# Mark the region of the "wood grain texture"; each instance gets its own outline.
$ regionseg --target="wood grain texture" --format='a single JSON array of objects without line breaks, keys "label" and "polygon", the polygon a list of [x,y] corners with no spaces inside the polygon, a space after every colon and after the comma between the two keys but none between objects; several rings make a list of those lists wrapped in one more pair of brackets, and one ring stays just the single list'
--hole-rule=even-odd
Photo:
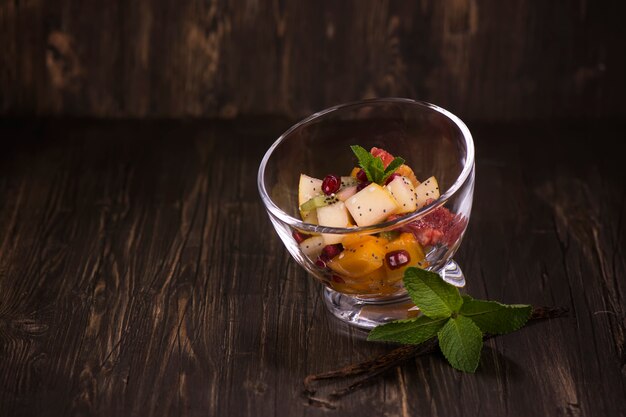
[{"label": "wood grain texture", "polygon": [[542,125],[471,125],[477,145],[477,178],[474,208],[467,236],[457,257],[468,278],[468,292],[477,297],[570,308],[569,318],[545,322],[487,342],[476,375],[456,373],[438,354],[411,360],[375,383],[329,405],[306,401],[302,394],[304,376],[341,367],[391,350],[391,346],[365,342],[362,334],[329,317],[320,299],[320,288],[288,255],[265,214],[256,189],[256,170],[264,150],[290,123],[284,120],[246,120],[237,122],[169,122],[7,121],[0,123],[0,323],[0,416],[116,415],[139,416],[319,416],[323,415],[524,416],[626,416],[625,294],[626,196],[622,158],[616,150],[625,132],[624,124]]},{"label": "wood grain texture", "polygon": [[182,0],[137,1],[101,0],[85,2],[78,0],[0,0],[0,115],[76,115],[98,117],[233,117],[237,115],[272,114],[300,117],[335,104],[376,96],[407,96],[436,103],[468,119],[496,121],[561,118],[570,120],[626,117],[624,101],[626,64],[623,41],[626,36],[621,1],[569,0],[557,2],[470,0],[421,0],[417,2],[368,0],[303,2],[295,0],[252,1]]}]

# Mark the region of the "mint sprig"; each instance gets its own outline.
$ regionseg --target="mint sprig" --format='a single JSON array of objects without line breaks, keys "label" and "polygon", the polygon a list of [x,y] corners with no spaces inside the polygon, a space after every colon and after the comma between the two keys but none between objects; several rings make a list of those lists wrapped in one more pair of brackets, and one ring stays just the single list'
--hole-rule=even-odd
[{"label": "mint sprig", "polygon": [[362,147],[358,145],[352,145],[351,149],[358,159],[359,165],[364,171],[369,181],[382,185],[400,166],[404,164],[405,160],[400,157],[395,157],[393,161],[385,168],[384,164],[381,157],[374,157],[372,154]]},{"label": "mint sprig", "polygon": [[377,327],[370,332],[367,340],[393,342],[405,344],[419,344],[437,336],[440,349],[450,364],[457,370],[474,373],[479,363],[483,342],[483,333],[503,334],[515,331],[524,326],[531,314],[533,308],[529,305],[507,305],[493,301],[477,300],[467,295],[461,296],[457,288],[443,281],[438,274],[412,267],[405,270],[403,283],[412,300],[423,314],[415,318],[391,322]]}]

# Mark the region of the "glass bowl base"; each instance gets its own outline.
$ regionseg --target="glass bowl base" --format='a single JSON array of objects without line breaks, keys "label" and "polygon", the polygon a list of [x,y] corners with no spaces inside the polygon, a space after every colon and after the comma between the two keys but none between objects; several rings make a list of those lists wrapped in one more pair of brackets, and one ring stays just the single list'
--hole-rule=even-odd
[{"label": "glass bowl base", "polygon": [[[383,300],[368,300],[340,293],[325,287],[323,297],[325,305],[334,316],[350,325],[364,329],[371,329],[377,326],[391,321],[410,318],[419,315],[419,310],[412,302],[406,293]],[[458,287],[465,286],[465,278],[463,272],[455,261],[450,260],[443,268],[437,271],[445,281]]]}]

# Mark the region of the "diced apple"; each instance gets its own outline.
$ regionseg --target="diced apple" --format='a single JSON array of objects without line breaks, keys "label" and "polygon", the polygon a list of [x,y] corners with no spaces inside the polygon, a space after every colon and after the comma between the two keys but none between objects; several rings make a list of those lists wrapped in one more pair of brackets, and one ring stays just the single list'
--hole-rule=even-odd
[{"label": "diced apple", "polygon": [[411,182],[407,177],[399,176],[393,179],[386,187],[394,198],[400,207],[396,214],[409,213],[415,211],[417,207],[415,196],[415,190]]},{"label": "diced apple", "polygon": [[429,200],[434,200],[438,199],[440,195],[438,183],[435,177],[433,176],[423,181],[419,186],[415,188],[415,194],[417,209],[419,209],[423,207],[427,204]]},{"label": "diced apple", "polygon": [[312,210],[310,211],[301,211],[302,216],[302,220],[306,223],[314,224],[318,224],[317,214],[317,210]]},{"label": "diced apple", "polygon": [[306,239],[300,243],[300,247],[302,251],[311,261],[315,261],[317,259],[325,245],[324,240],[322,236],[313,236],[307,239]]},{"label": "diced apple", "polygon": [[299,206],[314,197],[322,194],[321,185],[322,187],[322,180],[308,176],[304,174],[301,174],[299,184],[298,196],[299,200]]},{"label": "diced apple", "polygon": [[[345,228],[351,226],[349,214],[344,202],[341,201],[336,203],[318,208],[317,211],[318,224],[322,226]],[[345,235],[335,234],[322,234],[326,245],[341,243]]]},{"label": "diced apple", "polygon": [[384,220],[389,216],[396,213],[399,209],[397,202],[392,196],[389,191],[377,184],[370,184],[345,202],[346,207],[354,219],[358,226],[369,226],[380,222]]},{"label": "diced apple", "polygon": [[[300,206],[314,197],[322,194],[321,185],[322,187],[322,180],[308,176],[304,174],[301,174],[299,182],[298,195],[298,205]],[[310,215],[311,211],[300,210],[301,217],[305,222],[310,223],[317,223],[309,220],[313,220],[313,215]]]}]

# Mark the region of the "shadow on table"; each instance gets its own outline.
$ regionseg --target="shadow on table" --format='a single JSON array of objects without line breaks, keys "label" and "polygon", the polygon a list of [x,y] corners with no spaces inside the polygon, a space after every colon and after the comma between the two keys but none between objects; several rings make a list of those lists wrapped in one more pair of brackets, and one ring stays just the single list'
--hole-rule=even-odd
[{"label": "shadow on table", "polygon": [[493,378],[501,377],[506,374],[507,379],[517,381],[523,379],[524,372],[522,367],[512,359],[504,355],[496,348],[484,344],[480,364],[477,372],[486,377]]}]

